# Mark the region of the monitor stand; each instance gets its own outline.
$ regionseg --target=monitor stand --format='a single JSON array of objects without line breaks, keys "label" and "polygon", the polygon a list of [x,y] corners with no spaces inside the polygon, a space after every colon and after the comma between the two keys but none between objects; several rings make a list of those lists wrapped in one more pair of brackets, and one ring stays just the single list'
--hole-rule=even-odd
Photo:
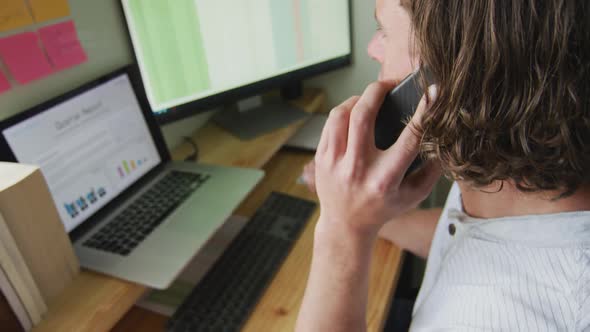
[{"label": "monitor stand", "polygon": [[228,108],[221,111],[213,117],[213,121],[219,126],[232,134],[242,140],[251,140],[269,132],[288,126],[294,122],[307,118],[310,114],[297,107],[285,102],[273,101],[262,103],[262,97],[254,97],[238,103],[237,107]]}]

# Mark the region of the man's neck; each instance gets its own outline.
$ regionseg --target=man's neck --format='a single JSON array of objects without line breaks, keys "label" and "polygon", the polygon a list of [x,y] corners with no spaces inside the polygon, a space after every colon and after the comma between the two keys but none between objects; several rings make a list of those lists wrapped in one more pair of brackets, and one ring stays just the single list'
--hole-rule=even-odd
[{"label": "man's neck", "polygon": [[495,218],[515,216],[548,214],[564,212],[583,211],[590,211],[590,187],[581,188],[572,195],[562,199],[554,200],[560,195],[559,191],[532,193],[526,193],[519,191],[513,183],[505,181],[503,186],[498,182],[484,188],[473,188],[468,184],[463,182],[459,182],[462,194],[463,207],[468,215],[478,218]]}]

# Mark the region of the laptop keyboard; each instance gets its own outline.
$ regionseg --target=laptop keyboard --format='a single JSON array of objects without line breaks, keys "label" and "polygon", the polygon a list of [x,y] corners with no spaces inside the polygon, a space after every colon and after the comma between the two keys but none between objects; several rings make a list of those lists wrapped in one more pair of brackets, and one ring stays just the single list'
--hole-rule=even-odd
[{"label": "laptop keyboard", "polygon": [[83,243],[84,246],[125,256],[131,253],[168,215],[209,178],[209,175],[172,171],[165,176],[111,221],[90,238]]}]

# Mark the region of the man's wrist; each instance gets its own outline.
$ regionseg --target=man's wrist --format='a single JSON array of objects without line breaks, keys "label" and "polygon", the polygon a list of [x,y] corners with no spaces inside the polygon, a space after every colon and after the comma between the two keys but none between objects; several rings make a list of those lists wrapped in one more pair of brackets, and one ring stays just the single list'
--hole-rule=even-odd
[{"label": "man's wrist", "polygon": [[381,226],[368,223],[365,224],[347,220],[336,220],[325,215],[321,214],[318,220],[316,228],[316,232],[323,232],[325,231],[330,234],[336,231],[340,232],[347,236],[358,238],[367,238],[376,235]]},{"label": "man's wrist", "polygon": [[316,226],[314,235],[316,247],[327,249],[331,248],[337,250],[342,247],[348,250],[364,250],[372,248],[373,245],[378,235],[379,228],[373,227],[362,227],[352,226],[348,223],[341,221],[330,220],[322,216],[321,215]]}]

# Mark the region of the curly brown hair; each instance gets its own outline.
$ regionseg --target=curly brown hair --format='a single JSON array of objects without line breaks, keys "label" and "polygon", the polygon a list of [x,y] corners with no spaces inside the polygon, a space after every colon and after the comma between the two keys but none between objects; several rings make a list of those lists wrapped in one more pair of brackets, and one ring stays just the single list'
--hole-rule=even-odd
[{"label": "curly brown hair", "polygon": [[468,181],[478,187],[488,186],[495,181],[512,180],[521,191],[530,192],[550,190],[560,190],[562,197],[570,195],[581,186],[590,183],[590,83],[590,1],[583,0],[402,0],[402,4],[409,12],[413,25],[415,44],[419,51],[421,68],[428,68],[430,77],[438,84],[438,96],[418,128],[423,134],[423,152],[426,158],[440,160],[447,174],[455,179]]}]

